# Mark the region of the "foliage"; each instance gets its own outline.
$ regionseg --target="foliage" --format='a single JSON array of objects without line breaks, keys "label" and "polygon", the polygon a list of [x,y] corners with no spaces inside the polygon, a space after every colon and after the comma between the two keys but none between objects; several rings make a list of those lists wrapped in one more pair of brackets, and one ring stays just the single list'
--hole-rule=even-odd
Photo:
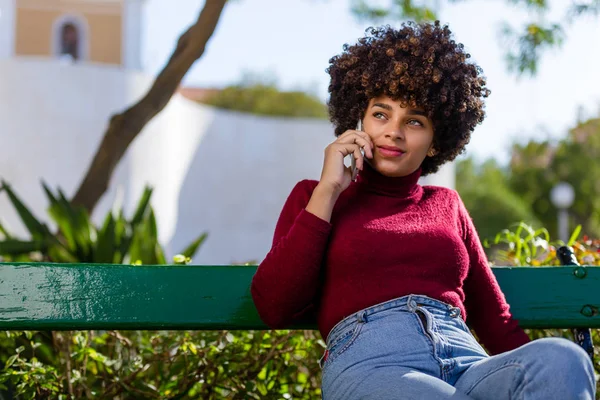
[{"label": "foliage", "polygon": [[526,201],[507,186],[507,172],[503,170],[492,160],[487,161],[481,165],[477,165],[470,157],[456,162],[456,189],[459,193],[472,219],[480,237],[485,238],[492,237],[503,228],[509,225],[514,221],[524,221],[532,225],[539,225],[539,221]]},{"label": "foliage", "polygon": [[565,33],[563,28],[559,23],[545,24],[543,22],[537,23],[530,23],[521,28],[521,34],[517,33],[513,27],[505,23],[502,30],[503,37],[507,44],[509,49],[505,56],[509,71],[513,72],[516,71],[521,74],[525,72],[535,75],[538,71],[538,62],[543,51],[549,49],[562,45],[565,37]]},{"label": "foliage", "polygon": [[[0,224],[0,234],[5,237],[0,241],[0,256],[7,261],[48,261],[62,263],[103,263],[162,264],[166,263],[164,252],[158,241],[158,234],[154,212],[150,204],[152,189],[145,188],[132,218],[126,219],[122,210],[116,215],[111,211],[107,214],[101,227],[94,226],[86,210],[82,207],[73,206],[59,188],[55,194],[43,183],[43,187],[49,202],[48,214],[57,227],[59,232],[55,233],[35,216],[6,182],[2,181],[1,191],[5,192],[32,237],[28,240],[17,239]],[[180,254],[188,258],[195,254],[208,235],[204,232]]]},{"label": "foliage", "polygon": [[290,92],[280,91],[274,83],[269,83],[241,82],[243,83],[228,87],[216,93],[208,98],[204,103],[220,108],[245,112],[260,115],[292,117],[306,117],[323,119],[327,118],[327,110],[324,104],[316,97],[299,91],[294,91]]},{"label": "foliage", "polygon": [[559,181],[566,181],[573,185],[575,192],[575,201],[569,212],[573,223],[582,225],[583,232],[593,237],[600,237],[600,164],[596,161],[600,159],[600,119],[596,118],[579,123],[575,128],[571,129],[566,137],[556,143],[530,141],[523,145],[514,145],[507,186],[533,208],[534,213],[551,234],[557,232],[557,210],[550,200],[550,191]]},{"label": "foliage", "polygon": [[[506,229],[498,233],[492,241],[487,241],[485,246],[492,247],[502,246],[501,250],[495,249],[494,258],[490,259],[491,264],[506,266],[561,266],[556,254],[556,248],[566,244],[559,240],[551,241],[547,228],[542,228],[535,230],[525,223],[521,222],[513,225],[514,230]],[[583,265],[600,266],[600,240],[584,236],[579,240],[582,226],[578,226],[572,233],[567,245],[571,247],[579,263]],[[537,339],[545,337],[563,337],[570,340],[574,340],[573,333],[570,329],[527,329],[527,333],[531,339]],[[600,329],[593,329],[591,333],[593,343],[600,343]],[[594,367],[596,374],[600,374],[600,364],[596,355]],[[600,389],[596,395],[600,396]],[[600,381],[596,384],[600,387]]]},{"label": "foliage", "polygon": [[[7,360],[2,360],[6,366],[0,373],[0,386],[12,383],[19,398],[92,398],[131,399],[135,398],[160,399],[214,399],[221,398],[244,399],[282,398],[312,399],[320,397],[319,368],[316,361],[323,350],[323,344],[314,331],[282,331],[268,332],[239,331],[235,332],[222,331],[178,332],[154,331],[52,332],[53,345],[49,345],[40,340],[41,333],[29,332],[10,332],[0,335],[0,341],[15,347],[23,342]],[[45,346],[51,346],[55,356],[52,362],[42,362],[38,352]]]},{"label": "foliage", "polygon": [[506,266],[556,266],[560,265],[556,255],[557,248],[564,245],[570,246],[573,250],[576,257],[582,263],[586,265],[600,265],[600,240],[593,240],[586,236],[578,241],[581,231],[581,226],[576,227],[567,243],[560,240],[550,241],[548,230],[544,228],[536,229],[523,222],[511,225],[514,230],[505,229],[500,232],[491,240],[485,240],[484,245],[489,248],[494,248],[493,256],[489,258],[491,263]]},{"label": "foliage", "polygon": [[[503,41],[507,46],[506,59],[509,70],[522,74],[528,73],[534,75],[537,71],[540,57],[542,52],[555,47],[560,47],[566,37],[565,28],[583,15],[592,15],[597,16],[600,12],[600,0],[591,0],[584,2],[573,0],[565,15],[556,23],[547,21],[550,9],[548,0],[505,0],[508,5],[514,5],[531,12],[530,15],[535,15],[537,20],[528,22],[516,31],[510,24],[506,23],[501,31]],[[351,9],[353,13],[359,20],[380,23],[386,20],[396,20],[433,21],[438,19],[437,10],[430,6],[431,2],[424,0],[391,0],[388,6],[384,7],[365,0],[353,0]],[[465,2],[465,0],[447,0],[446,3],[454,3]]]},{"label": "foliage", "polygon": [[[320,398],[320,372],[317,361],[322,354],[325,345],[316,331],[279,331],[130,331],[6,332],[0,333],[0,386],[0,391],[10,392],[16,399],[49,398],[63,399],[74,398],[94,398],[131,399],[137,398],[184,399],[200,398],[205,399],[229,398],[234,399],[309,399]],[[544,262],[551,260],[554,242],[550,242],[547,230],[535,230],[522,222],[512,231],[504,231],[496,236],[496,243],[510,247],[512,259],[528,262],[532,265],[545,252]],[[600,241],[593,241],[585,237],[577,243],[579,230],[575,230],[571,242],[580,260],[600,265]],[[530,337],[558,336],[571,337],[569,330],[529,330]],[[85,253],[69,246],[68,238],[56,238],[73,257]],[[13,201],[23,217],[27,217],[31,226],[37,226],[20,202]],[[176,261],[187,263],[195,250],[185,252]],[[195,241],[189,249],[197,249],[201,242]],[[144,195],[140,204],[147,203]],[[598,340],[598,332],[594,331],[594,337]],[[33,256],[29,253],[18,257]],[[42,259],[49,258],[42,252]],[[71,226],[71,232],[78,232]]]},{"label": "foliage", "polygon": [[[154,398],[167,399],[216,398],[261,399],[266,397],[309,399],[320,397],[319,367],[316,361],[323,352],[324,344],[315,331],[232,332],[224,331],[102,331],[38,332],[0,332],[0,398],[3,391],[21,399],[44,398],[110,398],[115,399]],[[0,254],[7,261],[98,262],[164,263],[164,252],[157,241],[156,224],[150,204],[151,189],[145,191],[132,218],[125,218],[122,211],[115,217],[112,212],[108,214],[102,227],[94,227],[85,211],[71,205],[60,191],[53,193],[45,187],[50,204],[49,213],[60,233],[54,233],[34,216],[9,186],[3,182],[2,187],[33,237],[28,241],[17,239],[4,228],[0,228]],[[207,236],[203,234],[173,259],[175,263],[188,264]]]},{"label": "foliage", "polygon": [[600,117],[577,123],[564,139],[555,142],[531,140],[523,144],[513,144],[511,163],[506,167],[500,167],[493,159],[477,165],[471,158],[456,161],[456,188],[470,213],[481,239],[491,238],[498,232],[515,221],[522,221],[528,225],[536,227],[544,226],[552,237],[557,234],[557,219],[558,211],[552,203],[550,194],[553,187],[561,181],[569,182],[573,186],[575,193],[575,201],[569,210],[570,226],[581,225],[582,232],[592,237],[600,237],[600,165],[597,160],[600,159]]}]

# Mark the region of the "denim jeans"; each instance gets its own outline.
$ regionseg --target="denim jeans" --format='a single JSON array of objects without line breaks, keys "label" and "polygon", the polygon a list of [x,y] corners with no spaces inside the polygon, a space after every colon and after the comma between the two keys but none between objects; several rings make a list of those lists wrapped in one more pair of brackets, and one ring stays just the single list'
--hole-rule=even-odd
[{"label": "denim jeans", "polygon": [[370,307],[353,314],[337,324],[328,335],[326,351],[319,362],[322,368],[322,394],[324,400],[381,399],[421,399],[425,400],[444,399],[496,399],[548,399],[570,400],[595,398],[595,376],[591,361],[583,349],[566,339],[550,338],[535,340],[517,349],[490,357],[472,335],[463,320],[459,309],[426,296],[409,295]]}]

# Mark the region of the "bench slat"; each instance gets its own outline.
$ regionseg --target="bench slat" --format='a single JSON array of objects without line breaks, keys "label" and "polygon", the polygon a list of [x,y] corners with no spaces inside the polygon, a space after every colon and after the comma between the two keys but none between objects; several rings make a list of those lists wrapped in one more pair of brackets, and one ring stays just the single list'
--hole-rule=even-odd
[{"label": "bench slat", "polygon": [[[22,330],[175,329],[203,330],[220,329],[267,329],[260,320],[249,292],[249,285],[257,266],[155,266],[60,264],[0,264],[0,330]],[[575,267],[563,267],[510,268],[497,267],[493,269],[515,316],[524,328],[545,328],[600,327],[600,318],[596,311],[600,306],[600,267],[585,267],[585,279],[574,276]],[[593,316],[584,316],[580,310],[589,305]],[[303,327],[315,328],[314,323]]]}]

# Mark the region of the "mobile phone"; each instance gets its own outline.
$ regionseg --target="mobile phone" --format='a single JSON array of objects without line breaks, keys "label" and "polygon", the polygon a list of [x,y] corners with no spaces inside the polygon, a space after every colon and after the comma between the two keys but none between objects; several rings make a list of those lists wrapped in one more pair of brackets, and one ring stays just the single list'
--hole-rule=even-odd
[{"label": "mobile phone", "polygon": [[[356,161],[354,155],[351,155],[350,157],[352,176],[352,180],[356,182],[357,172]],[[363,131],[363,126],[362,121],[363,120],[359,119],[356,129],[358,131]],[[361,148],[360,150],[364,161],[364,150]]]}]

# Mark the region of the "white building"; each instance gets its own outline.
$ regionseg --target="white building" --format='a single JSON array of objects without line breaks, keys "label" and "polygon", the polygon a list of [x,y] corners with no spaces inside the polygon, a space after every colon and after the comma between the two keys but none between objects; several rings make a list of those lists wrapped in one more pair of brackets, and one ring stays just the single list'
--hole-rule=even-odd
[{"label": "white building", "polygon": [[[140,71],[140,39],[143,0],[0,0],[0,177],[10,183],[36,215],[45,219],[46,199],[40,184],[42,179],[52,187],[61,187],[69,197],[73,195],[89,164],[102,137],[110,116],[136,101],[148,88],[153,79]],[[161,114],[151,122],[134,142],[117,169],[108,191],[93,214],[98,222],[118,199],[130,213],[146,184],[154,187],[153,204],[156,211],[161,240],[172,256],[201,232],[209,231],[209,238],[194,260],[194,264],[224,264],[262,259],[270,247],[275,223],[285,199],[296,182],[304,178],[319,179],[324,146],[334,139],[332,126],[326,120],[267,118],[218,110],[195,103],[177,94]],[[26,232],[4,194],[0,194],[0,220],[13,231],[26,236]],[[450,165],[422,183],[454,187],[454,168]]]}]

